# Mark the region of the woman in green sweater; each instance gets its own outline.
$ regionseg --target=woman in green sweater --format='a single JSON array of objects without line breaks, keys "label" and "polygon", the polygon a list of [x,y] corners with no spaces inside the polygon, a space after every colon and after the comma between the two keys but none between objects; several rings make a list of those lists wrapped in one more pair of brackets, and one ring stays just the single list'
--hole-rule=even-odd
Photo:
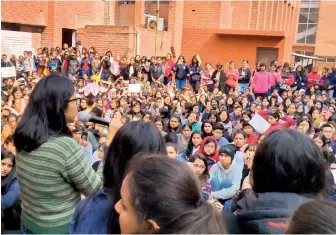
[{"label": "woman in green sweater", "polygon": [[17,127],[14,136],[14,141],[17,151],[17,176],[21,192],[21,204],[22,208],[21,221],[23,233],[41,233],[64,234],[69,233],[71,219],[75,209],[81,198],[81,194],[90,195],[100,188],[101,180],[89,164],[79,144],[71,136],[67,123],[74,123],[77,113],[77,100],[73,83],[67,78],[53,74],[40,80],[32,92],[31,97],[20,122]]}]

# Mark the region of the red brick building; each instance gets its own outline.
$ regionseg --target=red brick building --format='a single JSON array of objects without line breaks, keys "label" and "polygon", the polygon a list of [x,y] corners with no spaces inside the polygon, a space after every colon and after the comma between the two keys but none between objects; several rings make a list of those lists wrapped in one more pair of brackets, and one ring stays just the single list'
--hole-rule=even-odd
[{"label": "red brick building", "polygon": [[[163,24],[157,38],[157,55],[165,55],[170,52],[177,56],[183,54],[189,62],[193,55],[199,53],[203,61],[227,63],[231,60],[239,61],[243,58],[248,58],[252,65],[257,61],[263,61],[268,62],[276,58],[280,63],[293,60],[291,53],[300,49],[296,41],[300,8],[300,2],[292,0],[273,0],[265,1],[261,0],[183,1],[166,1],[160,0],[160,14]],[[148,16],[144,14],[156,15],[156,1],[96,1],[35,1],[2,1],[2,51],[8,53],[19,53],[27,48],[50,47],[60,46],[65,42],[73,45],[79,39],[85,47],[95,46],[100,53],[104,53],[109,50],[116,54],[131,56],[138,54],[149,56],[154,55],[155,30],[148,28]],[[330,22],[334,22],[330,7],[321,4],[320,10],[325,12],[317,28],[322,31],[317,34],[316,44],[313,51],[324,56],[335,53],[333,46],[335,37],[334,32],[326,36],[324,28],[331,27]],[[311,45],[305,46],[305,50],[312,50]]]}]

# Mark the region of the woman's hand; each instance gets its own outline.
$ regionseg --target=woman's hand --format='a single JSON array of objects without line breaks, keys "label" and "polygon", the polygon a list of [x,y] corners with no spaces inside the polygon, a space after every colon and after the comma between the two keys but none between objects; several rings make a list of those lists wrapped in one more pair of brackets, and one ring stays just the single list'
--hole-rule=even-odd
[{"label": "woman's hand", "polygon": [[116,118],[111,119],[111,123],[110,121],[107,137],[107,141],[106,139],[107,145],[111,145],[110,144],[112,141],[114,137],[117,132],[123,125],[123,124],[120,119]]}]

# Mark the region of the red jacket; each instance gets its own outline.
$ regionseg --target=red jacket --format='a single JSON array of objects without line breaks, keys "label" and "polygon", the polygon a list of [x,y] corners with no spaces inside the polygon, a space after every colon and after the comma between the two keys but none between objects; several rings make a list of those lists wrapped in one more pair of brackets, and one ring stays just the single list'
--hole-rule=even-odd
[{"label": "red jacket", "polygon": [[247,138],[246,143],[249,144],[253,144],[257,143],[257,142],[259,138],[259,137],[255,132],[251,132],[253,133]]},{"label": "red jacket", "polygon": [[[207,136],[209,137],[205,137],[202,142],[200,148],[195,154],[195,155],[198,154],[202,154],[207,157],[210,158],[216,162],[218,162],[219,158],[219,154],[217,150],[217,145],[218,147],[216,139],[212,136]],[[210,139],[211,139],[215,141],[216,151],[210,156],[206,156],[205,152],[204,154],[204,150],[205,142]]]},{"label": "red jacket", "polygon": [[283,82],[280,74],[276,72],[270,72],[269,75],[270,76],[269,79],[269,85],[270,87],[275,86],[278,84],[284,83]]},{"label": "red jacket", "polygon": [[237,69],[234,69],[233,74],[232,74],[230,70],[227,70],[225,73],[227,78],[226,85],[227,85],[233,88],[237,88],[238,85],[239,73]]},{"label": "red jacket", "polygon": [[290,73],[287,75],[290,77],[286,78],[285,78],[282,76],[283,83],[290,87],[293,86],[295,81],[294,80],[294,75]]},{"label": "red jacket", "polygon": [[[289,116],[285,116],[284,121],[285,119],[285,123],[281,123],[277,122],[277,123],[272,125],[266,130],[265,134],[268,134],[272,132],[273,131],[284,128],[288,128],[292,126],[294,123],[294,119],[290,118]],[[258,111],[258,114],[262,116],[266,121],[267,119],[267,117],[266,117],[269,113],[269,111],[267,110],[260,110],[262,111]]]},{"label": "red jacket", "polygon": [[321,77],[318,73],[314,73],[310,72],[312,73],[308,73],[307,78],[307,88],[309,89],[314,86],[315,82],[319,84]]},{"label": "red jacket", "polygon": [[171,72],[174,66],[174,64],[173,60],[168,60],[164,65],[165,69],[165,73],[164,76],[168,78],[171,78],[172,77],[172,73]]}]

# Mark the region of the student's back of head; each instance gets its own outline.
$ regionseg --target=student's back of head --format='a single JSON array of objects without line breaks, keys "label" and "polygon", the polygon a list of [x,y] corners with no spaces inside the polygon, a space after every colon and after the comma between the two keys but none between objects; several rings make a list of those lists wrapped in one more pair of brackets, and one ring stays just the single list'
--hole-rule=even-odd
[{"label": "student's back of head", "polygon": [[201,188],[197,179],[191,168],[184,163],[168,158],[157,155],[145,155],[141,154],[133,159],[123,183],[121,190],[122,199],[115,206],[116,211],[120,214],[120,220],[121,233],[153,233],[170,234],[174,233],[185,234],[189,233],[192,234],[196,233],[201,234],[226,233],[226,231],[223,220],[218,212],[209,204],[201,198]]},{"label": "student's back of head", "polygon": [[286,233],[289,234],[336,234],[336,203],[329,201],[324,201],[314,200],[316,201],[309,202],[302,205],[297,209],[291,219],[288,227]]},{"label": "student's back of head", "polygon": [[300,194],[308,194],[317,195],[321,193],[325,186],[325,170],[323,157],[321,152],[311,139],[304,135],[294,130],[289,129],[286,129],[273,132],[269,135],[261,142],[256,151],[251,172],[253,180],[253,190],[258,193],[273,192],[284,192]]}]

